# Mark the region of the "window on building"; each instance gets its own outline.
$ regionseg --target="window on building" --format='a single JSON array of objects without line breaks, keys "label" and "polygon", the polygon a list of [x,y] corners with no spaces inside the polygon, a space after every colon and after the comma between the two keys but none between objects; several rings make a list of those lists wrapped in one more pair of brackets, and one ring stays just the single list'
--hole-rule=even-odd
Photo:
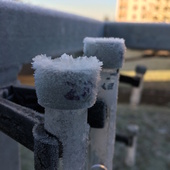
[{"label": "window on building", "polygon": [[158,17],[156,16],[153,17],[154,20],[158,20]]},{"label": "window on building", "polygon": [[156,5],[155,10],[159,10],[159,7],[157,6]]},{"label": "window on building", "polygon": [[146,18],[146,16],[147,15],[143,14],[141,16],[142,19]]},{"label": "window on building", "polygon": [[137,10],[138,8],[137,4],[136,6],[135,4],[133,7],[134,10]]},{"label": "window on building", "polygon": [[146,8],[146,6],[142,6],[142,9],[145,10]]},{"label": "window on building", "polygon": [[136,14],[133,14],[132,17],[132,19],[136,19]]},{"label": "window on building", "polygon": [[168,19],[168,17],[164,16],[164,21],[167,21]]},{"label": "window on building", "polygon": [[119,18],[121,19],[126,17],[122,14],[119,14]]},{"label": "window on building", "polygon": [[165,7],[164,10],[167,11],[168,9],[168,7]]}]

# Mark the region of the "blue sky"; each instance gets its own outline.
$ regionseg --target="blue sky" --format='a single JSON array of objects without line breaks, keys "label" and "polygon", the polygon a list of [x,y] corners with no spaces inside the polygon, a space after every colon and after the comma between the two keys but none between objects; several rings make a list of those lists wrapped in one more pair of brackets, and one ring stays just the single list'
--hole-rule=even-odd
[{"label": "blue sky", "polygon": [[51,8],[76,14],[88,17],[94,18],[98,20],[103,20],[106,16],[111,20],[115,19],[114,18],[116,6],[116,0],[83,0],[85,1],[79,0],[25,0],[25,1],[36,5],[40,5],[49,8]]}]

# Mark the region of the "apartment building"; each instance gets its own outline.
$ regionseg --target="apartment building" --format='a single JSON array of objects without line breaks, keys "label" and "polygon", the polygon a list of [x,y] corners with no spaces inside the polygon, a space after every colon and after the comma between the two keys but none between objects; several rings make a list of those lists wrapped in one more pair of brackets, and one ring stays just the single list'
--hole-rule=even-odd
[{"label": "apartment building", "polygon": [[170,0],[117,0],[116,19],[116,21],[123,22],[170,22]]}]

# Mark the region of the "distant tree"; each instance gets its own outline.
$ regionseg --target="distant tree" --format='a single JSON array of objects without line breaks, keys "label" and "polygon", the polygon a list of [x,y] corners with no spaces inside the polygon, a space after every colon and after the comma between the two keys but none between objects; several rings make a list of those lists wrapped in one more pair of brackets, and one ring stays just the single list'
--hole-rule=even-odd
[{"label": "distant tree", "polygon": [[110,21],[109,17],[107,15],[105,16],[104,17],[104,21]]}]

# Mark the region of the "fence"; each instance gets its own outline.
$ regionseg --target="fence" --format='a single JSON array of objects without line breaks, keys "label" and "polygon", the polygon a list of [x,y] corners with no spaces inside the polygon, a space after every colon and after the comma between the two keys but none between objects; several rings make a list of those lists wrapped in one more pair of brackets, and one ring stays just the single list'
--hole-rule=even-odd
[{"label": "fence", "polygon": [[[94,20],[60,12],[54,11],[13,2],[0,1],[0,45],[0,114],[0,130],[14,139],[14,141],[3,134],[0,134],[1,148],[0,161],[1,169],[14,169],[20,169],[19,162],[19,158],[13,154],[18,154],[18,146],[15,140],[35,152],[35,165],[36,169],[58,169],[60,165],[57,165],[58,160],[62,157],[62,144],[57,136],[54,136],[47,133],[42,126],[44,122],[44,116],[38,112],[43,112],[43,108],[36,103],[35,89],[32,89],[21,86],[17,86],[17,76],[23,64],[31,62],[32,57],[38,54],[45,53],[54,57],[56,57],[64,53],[76,54],[83,50],[83,39],[86,37],[116,37],[125,38],[126,47],[136,49],[153,49],[157,50],[161,49],[170,50],[170,32],[169,34],[170,25],[161,23],[159,24],[142,24],[101,22]],[[106,102],[100,102],[99,106],[94,105],[93,113],[100,105],[103,115]],[[105,164],[102,159],[103,162],[92,162],[95,163]],[[116,98],[117,93],[114,93],[114,97]],[[116,102],[114,99],[114,106],[116,106]],[[113,113],[117,112],[115,107]],[[95,158],[95,160],[99,160],[99,158]],[[44,158],[44,152],[46,156]],[[109,170],[112,168],[108,167]]]}]

